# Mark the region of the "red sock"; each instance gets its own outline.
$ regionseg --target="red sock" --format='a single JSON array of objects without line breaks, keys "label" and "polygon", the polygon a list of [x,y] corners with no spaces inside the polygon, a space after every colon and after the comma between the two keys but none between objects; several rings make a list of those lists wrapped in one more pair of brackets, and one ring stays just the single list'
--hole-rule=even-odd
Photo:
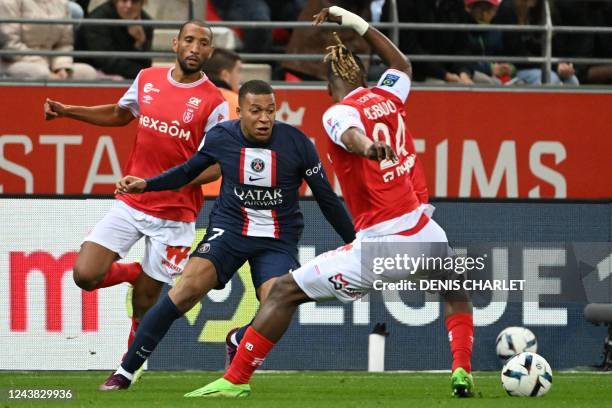
[{"label": "red sock", "polygon": [[132,323],[129,336],[128,339],[128,349],[132,344],[135,338],[139,325],[139,320],[138,320],[134,317],[132,317]]},{"label": "red sock", "polygon": [[250,326],[247,330],[239,345],[237,353],[232,362],[224,378],[234,384],[247,384],[255,370],[263,363],[265,358],[275,344],[263,336]]},{"label": "red sock", "polygon": [[452,371],[459,367],[465,369],[468,373],[471,372],[471,358],[473,342],[473,334],[474,330],[473,325],[473,318],[471,314],[463,313],[456,313],[446,319],[446,325],[449,337],[451,351],[453,358]]},{"label": "red sock", "polygon": [[113,262],[104,279],[96,287],[96,289],[110,287],[125,282],[133,284],[143,270],[139,263],[125,263]]}]

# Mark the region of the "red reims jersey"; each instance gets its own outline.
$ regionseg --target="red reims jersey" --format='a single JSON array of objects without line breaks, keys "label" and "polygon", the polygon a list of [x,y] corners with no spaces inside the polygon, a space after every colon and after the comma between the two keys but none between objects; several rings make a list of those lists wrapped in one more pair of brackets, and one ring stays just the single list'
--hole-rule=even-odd
[{"label": "red reims jersey", "polygon": [[[132,152],[123,173],[143,178],[155,176],[188,160],[201,146],[205,133],[216,124],[228,119],[228,106],[218,88],[202,73],[202,78],[196,82],[185,84],[175,81],[171,75],[173,68],[161,68],[155,67],[142,70],[131,86],[118,103],[120,107],[129,109],[139,121],[137,134]],[[203,200],[200,186],[188,186],[176,191],[149,192],[144,194],[120,195],[116,197],[132,207],[155,217],[176,221],[194,222],[202,206]]]},{"label": "red reims jersey", "polygon": [[[381,77],[376,87],[356,89],[339,102],[326,111],[323,117],[323,125],[330,139],[330,157],[340,184],[345,201],[352,215],[356,231],[369,230],[379,233],[396,233],[411,228],[414,217],[407,218],[403,216],[412,212],[421,205],[428,202],[428,194],[423,167],[417,158],[413,139],[405,127],[406,117],[404,106],[410,90],[410,79],[405,73],[389,68]],[[399,160],[377,162],[349,152],[341,140],[341,135],[351,127],[360,128],[371,140],[384,142],[393,148]]]}]

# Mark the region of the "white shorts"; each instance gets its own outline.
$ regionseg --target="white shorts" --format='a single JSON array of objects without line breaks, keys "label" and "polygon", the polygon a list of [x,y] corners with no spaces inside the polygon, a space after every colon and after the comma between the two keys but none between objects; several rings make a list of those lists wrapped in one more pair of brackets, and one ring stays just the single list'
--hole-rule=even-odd
[{"label": "white shorts", "polygon": [[[393,257],[396,249],[400,246],[413,257],[427,256],[440,257],[452,256],[454,253],[449,246],[445,232],[434,220],[429,218],[427,214],[423,212],[426,224],[419,230],[411,235],[358,236],[354,242],[334,250],[321,254],[308,263],[292,272],[293,277],[299,287],[312,299],[318,301],[329,300],[335,298],[343,302],[350,302],[362,297],[375,287],[374,282],[380,280],[387,282],[395,282],[405,279],[415,279],[423,276],[418,274],[412,274],[406,270],[379,271],[375,273],[371,263],[372,255],[379,257]],[[436,278],[449,278],[445,273],[436,272]],[[427,277],[433,278],[433,272],[427,271]]]},{"label": "white shorts", "polygon": [[144,272],[153,279],[163,282],[170,283],[181,273],[189,258],[189,254],[195,235],[195,223],[183,222],[161,219],[147,214],[133,208],[121,201],[117,200],[113,207],[96,225],[84,240],[101,245],[117,253],[123,259],[135,243],[145,236],[145,253],[141,263]]}]

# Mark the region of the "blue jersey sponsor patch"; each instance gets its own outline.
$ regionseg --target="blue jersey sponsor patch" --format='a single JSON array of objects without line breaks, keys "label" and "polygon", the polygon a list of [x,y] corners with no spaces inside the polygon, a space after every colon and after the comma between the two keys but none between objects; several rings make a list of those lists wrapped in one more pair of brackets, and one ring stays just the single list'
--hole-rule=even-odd
[{"label": "blue jersey sponsor patch", "polygon": [[396,75],[388,73],[382,81],[381,85],[384,86],[392,87],[400,78],[398,75]]}]

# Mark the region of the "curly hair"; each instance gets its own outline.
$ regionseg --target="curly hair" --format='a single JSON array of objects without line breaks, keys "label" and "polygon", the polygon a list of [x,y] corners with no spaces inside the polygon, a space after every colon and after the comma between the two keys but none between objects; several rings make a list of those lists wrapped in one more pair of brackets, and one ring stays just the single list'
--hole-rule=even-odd
[{"label": "curly hair", "polygon": [[352,53],[342,42],[335,31],[333,34],[337,44],[326,47],[327,53],[324,57],[323,61],[329,64],[330,70],[329,74],[332,74],[353,85],[361,85],[363,81],[363,65],[357,56]]}]

